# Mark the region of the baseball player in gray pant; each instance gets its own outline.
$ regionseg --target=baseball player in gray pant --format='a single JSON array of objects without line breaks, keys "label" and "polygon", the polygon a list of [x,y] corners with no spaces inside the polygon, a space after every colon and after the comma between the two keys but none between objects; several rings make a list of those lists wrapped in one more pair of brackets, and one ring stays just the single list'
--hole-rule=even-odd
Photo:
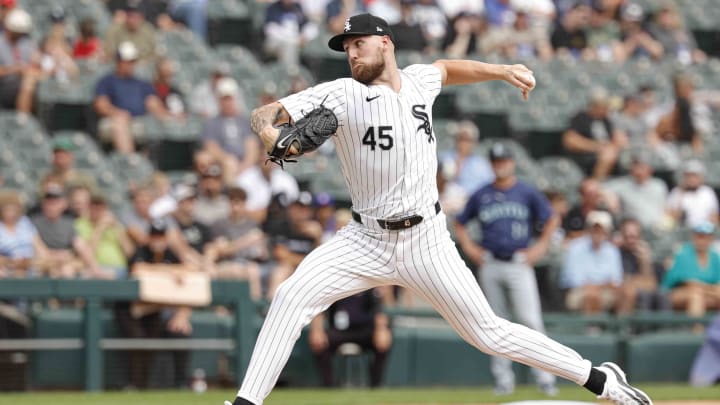
[{"label": "baseball player in gray pant", "polygon": [[[464,210],[457,218],[456,233],[462,248],[466,255],[479,266],[481,285],[488,302],[495,313],[504,318],[510,318],[511,312],[508,307],[508,300],[517,322],[540,332],[544,332],[538,288],[532,265],[544,255],[551,236],[559,222],[548,201],[537,189],[516,179],[512,154],[510,149],[502,143],[494,143],[490,149],[489,156],[496,178],[493,183],[480,188],[469,199]],[[495,392],[498,396],[511,394],[515,387],[515,377],[510,359],[492,356],[491,370],[496,382]],[[539,369],[532,369],[540,390],[550,396],[556,395],[555,376]],[[482,240],[478,243],[471,240],[464,225],[473,220],[478,220],[482,233]],[[543,226],[542,233],[531,246],[532,232],[536,224]]]}]

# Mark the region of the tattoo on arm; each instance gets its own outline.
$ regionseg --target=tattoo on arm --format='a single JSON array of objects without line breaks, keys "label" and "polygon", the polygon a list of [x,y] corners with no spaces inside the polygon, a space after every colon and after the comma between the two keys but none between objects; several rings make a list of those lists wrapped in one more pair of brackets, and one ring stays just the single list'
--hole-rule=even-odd
[{"label": "tattoo on arm", "polygon": [[253,111],[251,115],[251,123],[250,121],[251,128],[256,134],[260,134],[261,131],[268,126],[289,120],[289,118],[287,113],[280,103],[273,103],[258,108]]}]

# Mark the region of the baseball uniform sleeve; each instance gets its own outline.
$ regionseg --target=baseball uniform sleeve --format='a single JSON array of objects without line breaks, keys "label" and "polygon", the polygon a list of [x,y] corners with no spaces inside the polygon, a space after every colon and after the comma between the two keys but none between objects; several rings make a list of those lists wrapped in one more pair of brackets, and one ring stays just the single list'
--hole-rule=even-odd
[{"label": "baseball uniform sleeve", "polygon": [[334,112],[340,123],[345,113],[345,96],[343,78],[333,81],[319,84],[294,94],[292,94],[281,99],[279,101],[287,111],[294,122],[298,122],[305,114],[322,104]]},{"label": "baseball uniform sleeve", "polygon": [[463,210],[456,218],[456,219],[460,224],[465,225],[478,215],[477,214],[479,207],[479,192],[475,192],[468,200]]},{"label": "baseball uniform sleeve", "polygon": [[441,91],[442,83],[441,71],[436,67],[430,64],[415,64],[407,67],[402,71],[414,78],[423,91],[423,93],[427,95],[427,99],[430,101],[434,100]]}]

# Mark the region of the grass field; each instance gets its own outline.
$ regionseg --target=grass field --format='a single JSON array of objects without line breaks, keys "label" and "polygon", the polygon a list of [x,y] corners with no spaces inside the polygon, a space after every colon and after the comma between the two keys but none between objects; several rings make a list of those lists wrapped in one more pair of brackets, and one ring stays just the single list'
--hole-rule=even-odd
[{"label": "grass field", "polygon": [[[426,389],[337,390],[302,390],[276,389],[264,404],[268,405],[377,405],[388,404],[409,405],[432,404],[440,405],[459,404],[494,404],[525,400],[545,400],[534,387],[520,387],[514,395],[500,398],[493,396],[491,389],[454,389],[450,388]],[[187,391],[110,392],[102,393],[59,392],[10,394],[0,394],[0,405],[37,405],[41,404],[64,405],[222,405],[224,400],[233,397],[235,391],[230,389],[197,394]],[[701,389],[689,387],[685,385],[655,384],[639,385],[639,387],[649,393],[657,405],[667,401],[675,405],[689,404],[720,405],[720,387]],[[562,385],[560,395],[553,399],[572,400],[592,402],[594,397],[582,388]]]}]

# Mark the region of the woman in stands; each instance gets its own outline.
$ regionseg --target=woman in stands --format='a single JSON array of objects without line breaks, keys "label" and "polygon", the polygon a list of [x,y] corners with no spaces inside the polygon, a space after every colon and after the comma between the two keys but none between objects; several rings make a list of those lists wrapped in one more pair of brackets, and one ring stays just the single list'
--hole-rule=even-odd
[{"label": "woman in stands", "polygon": [[[692,242],[685,244],[675,256],[673,265],[664,277],[662,284],[663,289],[669,292],[673,308],[683,310],[690,316],[701,317],[710,309],[720,309],[720,255],[712,247],[714,240],[715,226],[710,222],[704,222],[693,226]],[[696,331],[701,331],[701,327],[696,327]]]},{"label": "woman in stands", "polygon": [[31,274],[35,259],[46,249],[35,227],[24,213],[24,207],[17,192],[11,191],[5,191],[0,196],[0,277],[24,277]]}]

